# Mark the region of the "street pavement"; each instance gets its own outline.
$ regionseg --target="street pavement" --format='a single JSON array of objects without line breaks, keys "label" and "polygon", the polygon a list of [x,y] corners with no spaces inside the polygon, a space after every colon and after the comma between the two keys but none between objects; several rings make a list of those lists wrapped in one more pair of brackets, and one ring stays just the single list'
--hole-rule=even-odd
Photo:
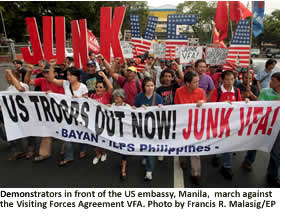
[{"label": "street pavement", "polygon": [[[132,156],[128,157],[128,167],[127,169],[128,179],[124,182],[120,180],[120,168],[121,156],[117,153],[109,151],[107,161],[99,163],[93,166],[92,161],[95,155],[94,148],[90,146],[87,157],[78,161],[78,152],[76,147],[75,157],[76,161],[60,169],[57,165],[59,158],[60,147],[63,141],[54,140],[53,144],[52,157],[44,162],[38,163],[34,163],[30,160],[7,161],[10,155],[10,150],[9,145],[0,143],[0,188],[82,188],[143,188],[167,188],[180,187],[191,188],[195,187],[190,180],[190,160],[187,169],[183,171],[179,166],[178,159],[171,157],[165,157],[163,162],[156,161],[152,182],[146,182],[143,180],[144,174],[144,168],[141,164],[142,157]],[[246,172],[240,167],[246,152],[237,152],[233,157],[233,166],[234,176],[232,181],[225,180],[219,172],[219,168],[213,168],[211,164],[211,160],[213,156],[201,156],[202,176],[202,188],[263,188],[268,187],[266,181],[266,170],[269,158],[269,153],[258,152],[256,162],[254,163],[252,172]],[[0,63],[0,91],[4,90],[8,87],[5,77],[4,69],[13,65],[6,63]]]}]

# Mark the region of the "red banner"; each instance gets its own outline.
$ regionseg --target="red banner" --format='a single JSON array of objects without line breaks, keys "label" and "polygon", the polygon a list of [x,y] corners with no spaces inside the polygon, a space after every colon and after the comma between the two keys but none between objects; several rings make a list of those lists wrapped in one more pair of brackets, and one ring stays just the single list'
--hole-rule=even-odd
[{"label": "red banner", "polygon": [[100,52],[100,46],[97,40],[95,35],[89,30],[87,30],[88,45],[88,49],[96,54],[99,54]]}]

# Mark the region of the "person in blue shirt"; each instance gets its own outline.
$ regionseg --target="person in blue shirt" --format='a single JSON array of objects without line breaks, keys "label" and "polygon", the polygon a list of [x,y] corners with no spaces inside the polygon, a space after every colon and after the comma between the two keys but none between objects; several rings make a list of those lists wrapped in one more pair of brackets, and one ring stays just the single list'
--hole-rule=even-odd
[{"label": "person in blue shirt", "polygon": [[[134,104],[135,107],[143,107],[145,108],[149,106],[157,106],[161,107],[163,104],[163,100],[161,96],[154,91],[155,89],[155,84],[153,79],[149,77],[147,77],[143,79],[142,86],[143,92],[140,93],[136,96]],[[145,156],[142,162],[145,166],[146,174],[144,178],[144,180],[148,181],[152,180],[152,172],[154,167],[155,157],[156,156]]]}]

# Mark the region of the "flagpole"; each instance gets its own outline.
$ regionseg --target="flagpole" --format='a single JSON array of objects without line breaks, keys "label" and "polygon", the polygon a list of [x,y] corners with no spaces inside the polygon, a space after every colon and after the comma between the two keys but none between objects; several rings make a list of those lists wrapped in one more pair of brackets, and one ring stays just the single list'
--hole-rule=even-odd
[{"label": "flagpole", "polygon": [[230,16],[229,2],[227,0],[227,4],[228,8],[227,6],[229,19],[230,23],[231,35],[231,40],[230,40],[231,42],[233,38],[233,34],[232,23]]}]

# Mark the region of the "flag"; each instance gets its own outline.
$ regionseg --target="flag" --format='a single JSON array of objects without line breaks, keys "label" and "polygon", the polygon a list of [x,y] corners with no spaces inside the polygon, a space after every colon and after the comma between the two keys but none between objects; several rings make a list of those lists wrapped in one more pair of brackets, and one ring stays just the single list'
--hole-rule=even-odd
[{"label": "flag", "polygon": [[228,23],[229,23],[227,3],[226,1],[218,1],[217,8],[216,7],[215,21],[216,27],[219,31],[220,35],[219,40],[221,41],[227,38],[228,30]]},{"label": "flag", "polygon": [[[147,51],[149,51],[151,46],[158,20],[158,17],[153,16],[149,16],[148,19],[147,26],[144,34],[144,38],[142,38],[140,28],[140,19],[138,15],[130,15],[131,27],[132,40],[133,54],[134,58],[145,53]],[[145,70],[145,66],[146,62],[142,64],[137,65],[138,72],[139,71]]]},{"label": "flag", "polygon": [[229,1],[230,16],[232,21],[235,21],[237,24],[239,20],[242,20],[252,15],[252,13],[239,1]]},{"label": "flag", "polygon": [[193,25],[197,23],[197,15],[184,15],[170,14],[172,15],[168,15],[167,23],[167,27],[166,54],[165,59],[169,60],[170,59],[175,59],[175,56],[177,56],[176,50],[177,46],[189,45],[188,44],[188,40],[187,36],[183,35],[177,35],[177,25]]},{"label": "flag", "polygon": [[213,44],[217,44],[220,45],[221,48],[226,48],[226,46],[223,41],[222,39],[220,42],[220,34],[217,29],[215,25],[214,24],[213,31]]},{"label": "flag", "polygon": [[254,37],[256,37],[260,34],[262,33],[264,25],[264,1],[254,1],[253,21],[253,30]]},{"label": "flag", "polygon": [[224,65],[224,70],[235,70],[237,66],[248,67],[250,60],[250,37],[251,33],[250,28],[250,20],[240,20],[237,27],[233,38],[231,44],[229,48],[228,55],[226,59],[226,63]]},{"label": "flag", "polygon": [[100,47],[98,42],[95,36],[90,30],[87,30],[88,46],[88,50],[90,50],[96,54],[99,54],[100,52]]}]

